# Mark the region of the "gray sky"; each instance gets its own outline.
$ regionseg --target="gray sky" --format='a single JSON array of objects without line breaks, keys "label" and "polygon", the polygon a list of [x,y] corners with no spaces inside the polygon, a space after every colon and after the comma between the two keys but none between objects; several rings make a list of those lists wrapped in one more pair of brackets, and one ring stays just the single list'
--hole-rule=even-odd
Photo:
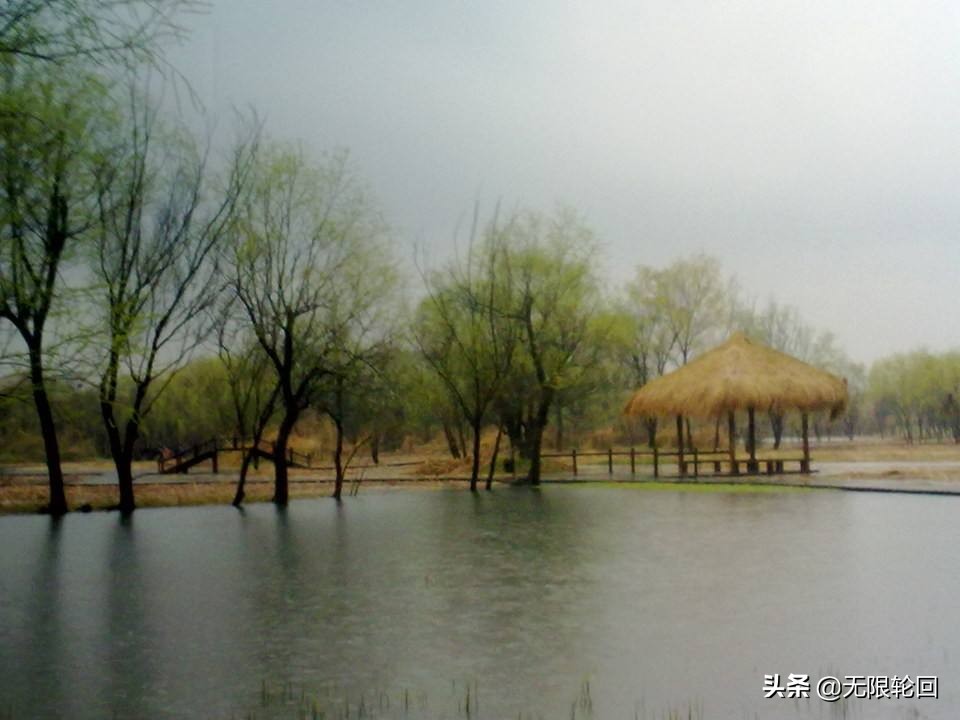
[{"label": "gray sky", "polygon": [[472,1],[355,2],[215,0],[210,14],[190,19],[192,41],[169,54],[215,111],[251,104],[265,115],[271,135],[300,140],[318,150],[345,146],[396,230],[400,254],[411,254],[415,241],[441,257],[450,249],[457,221],[470,213],[474,201],[551,209],[560,201],[580,209],[604,245],[603,267],[614,286],[628,280],[637,264],[661,265],[699,250],[720,257],[748,295],[797,305],[810,324],[833,331],[852,358],[861,361],[923,345],[938,351],[960,343],[960,3],[809,0],[801,2],[718,2],[595,0],[589,3]]}]

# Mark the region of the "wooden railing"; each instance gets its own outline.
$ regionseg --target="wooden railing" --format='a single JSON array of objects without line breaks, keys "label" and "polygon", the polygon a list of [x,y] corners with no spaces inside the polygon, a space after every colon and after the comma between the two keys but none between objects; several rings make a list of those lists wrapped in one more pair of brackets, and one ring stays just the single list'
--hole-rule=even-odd
[{"label": "wooden railing", "polygon": [[730,475],[751,474],[778,474],[786,472],[789,464],[797,463],[799,473],[810,473],[809,459],[802,457],[783,457],[750,459],[741,456],[732,461],[728,451],[705,451],[694,448],[682,451],[668,451],[657,449],[641,450],[631,447],[627,450],[578,451],[575,447],[568,452],[541,453],[541,458],[561,458],[570,460],[574,477],[580,474],[580,459],[587,457],[605,457],[608,475],[614,475],[614,457],[629,457],[630,475],[636,475],[638,462],[652,466],[654,478],[660,477],[664,462],[677,465],[677,474],[682,477],[699,477],[703,468],[711,469],[715,476],[725,472]]}]

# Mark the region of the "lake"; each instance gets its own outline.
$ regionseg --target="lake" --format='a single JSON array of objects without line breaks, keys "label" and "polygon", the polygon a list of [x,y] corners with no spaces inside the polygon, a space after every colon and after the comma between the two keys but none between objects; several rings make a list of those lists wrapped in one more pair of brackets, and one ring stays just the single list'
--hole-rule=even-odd
[{"label": "lake", "polygon": [[[72,515],[58,522],[39,516],[0,517],[0,718],[363,718],[661,718],[673,710],[694,718],[960,718],[957,662],[960,656],[960,498],[829,491],[650,490],[627,486],[544,486],[471,494],[462,490],[366,490],[338,506],[331,500],[297,500],[283,513],[268,505],[140,510],[127,522],[115,514]],[[939,699],[871,699],[826,703],[815,697],[816,681],[824,675],[939,676]],[[763,698],[764,674],[809,674],[812,699]]]}]

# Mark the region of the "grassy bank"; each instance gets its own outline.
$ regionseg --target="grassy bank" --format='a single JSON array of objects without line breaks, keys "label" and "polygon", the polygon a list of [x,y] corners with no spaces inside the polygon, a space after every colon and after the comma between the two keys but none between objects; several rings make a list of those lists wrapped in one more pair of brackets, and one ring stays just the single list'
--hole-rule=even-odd
[{"label": "grassy bank", "polygon": [[[960,446],[951,443],[907,444],[901,442],[859,438],[856,442],[836,441],[812,448],[814,467],[821,470],[816,483],[863,489],[873,485],[888,490],[900,487],[918,489],[931,488],[953,492],[960,488]],[[235,490],[236,476],[235,459],[228,454],[222,458],[219,475],[202,466],[184,476],[155,476],[155,462],[135,464],[137,504],[141,507],[153,507],[231,503]],[[380,466],[354,467],[348,475],[347,488],[362,475],[361,491],[371,488],[403,487],[414,488],[463,487],[469,471],[469,460],[452,460],[447,454],[386,454]],[[626,483],[622,480],[643,479],[653,473],[646,460],[637,458],[637,476],[629,475],[629,457],[615,456],[613,482],[607,482],[606,453],[579,457],[580,477],[592,486],[627,486],[643,490],[686,490],[694,492],[782,492],[790,488],[745,477],[743,481],[712,480],[707,472],[700,482],[682,481]],[[93,459],[63,464],[67,479],[67,499],[71,509],[105,510],[119,503],[115,484],[94,482],[112,472],[111,462]],[[0,513],[26,513],[39,511],[47,502],[46,469],[39,464],[15,464],[0,467]],[[290,498],[325,497],[332,493],[332,472],[313,470],[291,470]],[[266,461],[247,480],[246,502],[268,502],[273,495],[272,466]],[[573,479],[572,463],[568,457],[556,457],[543,460],[545,479]],[[788,447],[776,453],[761,448],[761,457],[798,455],[797,447]],[[500,472],[496,479],[503,483],[511,482],[512,475]],[[667,464],[667,474],[676,468]]]},{"label": "grassy bank", "polygon": [[[222,504],[229,504],[233,499],[236,487],[234,482],[201,480],[196,482],[168,483],[136,483],[136,503],[140,508]],[[47,489],[44,485],[22,484],[10,486],[0,486],[0,514],[39,512],[47,502]],[[70,510],[107,510],[116,506],[120,499],[115,485],[67,485],[66,492]],[[329,480],[302,480],[290,482],[289,492],[291,499],[326,497],[332,494],[333,482]],[[404,488],[431,489],[452,486],[463,486],[463,482],[431,480],[364,481],[363,488]],[[246,503],[269,502],[273,494],[273,481],[258,479],[246,483]],[[349,488],[349,483],[345,488],[345,495]]]}]

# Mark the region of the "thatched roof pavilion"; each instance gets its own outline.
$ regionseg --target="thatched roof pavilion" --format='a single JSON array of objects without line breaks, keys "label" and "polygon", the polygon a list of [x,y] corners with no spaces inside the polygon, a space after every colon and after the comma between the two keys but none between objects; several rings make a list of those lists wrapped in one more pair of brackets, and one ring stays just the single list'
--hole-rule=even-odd
[{"label": "thatched roof pavilion", "polygon": [[[751,340],[744,333],[735,333],[723,344],[701,355],[686,365],[645,385],[636,392],[625,408],[626,414],[652,417],[676,415],[679,430],[683,416],[719,418],[727,414],[729,427],[731,472],[736,472],[734,441],[734,411],[747,411],[750,424],[749,432],[750,468],[756,469],[754,415],[755,410],[782,412],[793,408],[803,413],[804,457],[803,469],[809,470],[809,450],[807,434],[807,413],[819,410],[828,410],[835,415],[843,410],[847,401],[846,381],[797,359]],[[682,431],[679,438],[682,467]]]}]

